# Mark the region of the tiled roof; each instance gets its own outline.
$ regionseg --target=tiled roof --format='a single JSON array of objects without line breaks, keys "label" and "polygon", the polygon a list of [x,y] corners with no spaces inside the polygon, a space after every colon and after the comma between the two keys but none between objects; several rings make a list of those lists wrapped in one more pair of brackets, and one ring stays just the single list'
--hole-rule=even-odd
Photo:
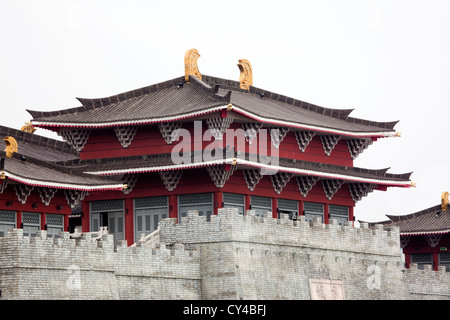
[{"label": "tiled roof", "polygon": [[344,110],[325,108],[254,87],[250,87],[250,91],[239,89],[239,82],[208,76],[203,76],[203,81],[191,76],[188,83],[181,77],[150,86],[105,98],[95,99],[78,99],[83,106],[76,108],[47,112],[29,111],[33,118],[32,122],[34,126],[51,127],[98,127],[128,125],[135,125],[168,121],[178,121],[185,118],[194,117],[226,108],[230,103],[233,107],[233,111],[253,120],[273,125],[289,126],[295,128],[320,131],[344,135],[357,136],[390,136],[395,135],[394,127],[397,122],[376,122],[348,117],[352,110]]},{"label": "tiled roof", "polygon": [[429,234],[450,233],[450,208],[443,210],[441,208],[441,204],[421,211],[406,215],[397,216],[393,215],[386,215],[391,220],[380,222],[386,226],[396,226],[400,228],[400,235],[422,235]]},{"label": "tiled roof", "polygon": [[[263,168],[285,172],[291,172],[297,175],[309,175],[318,176],[325,179],[341,179],[350,182],[363,182],[384,185],[410,187],[410,173],[402,174],[393,174],[387,173],[387,169],[377,170],[361,169],[363,168],[341,166],[304,161],[280,158],[277,166],[250,161],[249,154],[236,158],[237,169]],[[127,157],[69,161],[62,164],[66,167],[78,168],[91,174],[108,175],[117,175],[126,173],[143,172],[147,172],[204,167],[215,164],[231,163],[235,157],[212,161],[196,161],[197,156],[191,153],[191,159],[190,163],[177,165],[173,161],[170,154],[147,155]]]},{"label": "tiled roof", "polygon": [[4,138],[11,135],[18,143],[18,153],[24,156],[52,162],[76,159],[78,158],[78,153],[66,142],[41,136],[37,134],[23,131],[3,126],[0,126],[0,138]]},{"label": "tiled roof", "polygon": [[24,184],[33,186],[48,187],[60,189],[66,189],[86,191],[109,190],[122,190],[123,183],[113,177],[104,177],[85,174],[83,172],[74,170],[70,168],[65,168],[56,164],[29,157],[25,157],[16,153],[10,158],[6,157],[6,152],[0,151],[0,171],[7,179]]}]

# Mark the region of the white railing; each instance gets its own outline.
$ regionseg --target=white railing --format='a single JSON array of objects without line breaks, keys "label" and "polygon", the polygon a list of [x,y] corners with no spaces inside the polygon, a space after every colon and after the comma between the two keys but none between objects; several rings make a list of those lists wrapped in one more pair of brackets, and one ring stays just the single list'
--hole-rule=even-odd
[{"label": "white railing", "polygon": [[138,244],[143,245],[141,246],[146,246],[152,249],[157,247],[158,244],[160,244],[160,230],[159,228],[147,235],[143,234],[141,234],[141,236],[138,242],[132,245],[132,247],[134,247]]},{"label": "white railing", "polygon": [[96,240],[101,239],[103,235],[107,235],[108,234],[108,230],[107,227],[100,227],[100,230],[92,232],[83,232],[83,233],[76,231],[75,232],[70,234],[70,237],[73,239],[77,238],[81,238],[82,234],[89,234],[91,235],[91,239]]}]

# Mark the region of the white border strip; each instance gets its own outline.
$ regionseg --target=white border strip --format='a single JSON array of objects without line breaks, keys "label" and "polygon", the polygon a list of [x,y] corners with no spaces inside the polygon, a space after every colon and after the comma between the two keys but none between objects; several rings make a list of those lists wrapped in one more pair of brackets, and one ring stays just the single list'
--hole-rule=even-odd
[{"label": "white border strip", "polygon": [[6,177],[17,182],[37,187],[51,187],[59,189],[67,189],[87,191],[115,190],[119,191],[123,189],[124,184],[113,184],[109,185],[93,186],[72,184],[68,184],[38,180],[26,178],[21,177],[8,172],[4,171]]},{"label": "white border strip", "polygon": [[411,236],[418,235],[428,235],[439,234],[443,234],[450,233],[450,230],[445,230],[441,231],[433,231],[425,232],[427,231],[419,232],[400,232],[400,236],[408,236],[413,235]]},{"label": "white border strip", "polygon": [[[183,119],[185,119],[225,109],[227,109],[228,105],[215,107],[201,111],[188,113],[182,116],[173,116],[154,119],[149,118],[147,119],[132,121],[124,121],[102,122],[93,124],[91,123],[87,123],[40,121],[31,120],[34,126],[51,127],[66,127],[89,128],[112,127],[126,125],[138,125],[173,121]],[[396,137],[396,131],[364,132],[352,132],[344,130],[325,128],[317,126],[303,124],[299,124],[294,122],[272,119],[259,116],[235,106],[232,106],[232,110],[254,120],[270,124],[280,125],[302,129],[322,132],[354,137]]]},{"label": "white border strip", "polygon": [[171,170],[184,169],[203,167],[216,164],[230,164],[234,163],[239,164],[266,169],[270,171],[275,171],[290,172],[295,174],[319,176],[323,178],[340,179],[347,181],[360,182],[402,187],[411,187],[411,181],[397,182],[396,181],[357,177],[346,175],[331,173],[326,173],[318,171],[284,167],[280,166],[268,165],[237,158],[227,158],[222,160],[216,160],[200,162],[189,164],[184,164],[165,166],[146,167],[125,169],[85,172],[85,173],[97,175],[114,175],[128,173],[151,172]]}]

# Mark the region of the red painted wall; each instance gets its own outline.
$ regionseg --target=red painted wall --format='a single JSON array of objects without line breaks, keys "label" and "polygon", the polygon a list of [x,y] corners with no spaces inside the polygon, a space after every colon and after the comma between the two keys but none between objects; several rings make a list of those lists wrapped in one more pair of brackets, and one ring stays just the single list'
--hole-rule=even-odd
[{"label": "red painted wall", "polygon": [[[431,253],[433,256],[433,269],[436,270],[438,269],[439,260],[438,258],[438,254],[444,252],[450,252],[450,234],[444,234],[438,244],[434,247],[430,247],[424,236],[422,235],[413,236],[409,241],[407,245],[403,250],[403,252],[405,255],[405,264],[408,269],[410,267],[411,259],[410,255],[420,253]],[[445,248],[445,250],[441,250]]]},{"label": "red painted wall", "polygon": [[[203,135],[194,136],[193,123],[185,123],[182,127],[190,132],[190,143],[181,139],[172,143],[171,145],[167,144],[161,135],[157,126],[143,126],[139,128],[130,146],[123,148],[115,135],[113,129],[92,130],[92,131],[87,143],[80,154],[81,159],[91,159],[141,155],[144,154],[156,154],[171,153],[174,147],[179,144],[179,148],[183,148],[193,150],[202,150],[214,148],[213,141],[202,141]],[[353,166],[353,161],[351,157],[345,140],[340,140],[332,152],[330,156],[326,156],[321,142],[319,137],[315,136],[306,149],[304,153],[300,151],[295,137],[294,132],[289,132],[278,147],[279,157],[347,166]],[[271,143],[270,136],[266,134],[267,140],[259,144],[262,152],[270,156]],[[240,138],[234,140],[234,145],[236,149],[251,152],[252,148],[246,142],[244,147],[240,142],[245,140]],[[230,129],[239,129],[240,125],[236,123],[231,125]],[[223,138],[223,147],[226,146],[227,135],[225,134]],[[204,122],[202,126],[203,132],[208,128]],[[199,141],[203,143],[201,145],[197,143]]]}]

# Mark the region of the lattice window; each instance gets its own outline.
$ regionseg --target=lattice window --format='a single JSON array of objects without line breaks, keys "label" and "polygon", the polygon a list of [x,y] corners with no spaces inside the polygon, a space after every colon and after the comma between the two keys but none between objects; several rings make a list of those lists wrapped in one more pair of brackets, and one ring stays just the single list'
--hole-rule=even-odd
[{"label": "lattice window", "polygon": [[362,183],[350,183],[348,184],[352,198],[355,202],[355,203],[361,200],[362,198],[366,196],[375,189],[377,185],[376,184]]},{"label": "lattice window", "polygon": [[183,173],[183,170],[170,170],[168,171],[159,171],[158,173],[162,181],[168,190],[171,191],[175,190],[175,189],[179,182]]},{"label": "lattice window", "polygon": [[411,254],[411,263],[415,263],[417,264],[419,269],[424,269],[424,266],[427,265],[433,265],[432,254],[430,253],[418,253],[414,254]]},{"label": "lattice window", "polygon": [[313,176],[296,176],[297,182],[300,192],[303,197],[306,197],[309,192],[313,187],[319,179],[319,177]]},{"label": "lattice window", "polygon": [[263,177],[259,169],[251,169],[247,170],[243,170],[244,178],[246,182],[247,186],[250,191],[253,191],[256,186]]},{"label": "lattice window", "polygon": [[114,130],[115,134],[119,141],[122,146],[122,147],[126,148],[131,144],[138,129],[138,127],[136,126],[117,126],[119,127],[114,127]]},{"label": "lattice window", "polygon": [[276,147],[274,148],[279,148],[279,146],[287,134],[289,130],[289,127],[281,127],[279,128],[270,128],[270,133],[272,144]]},{"label": "lattice window", "polygon": [[40,214],[38,213],[27,212],[23,212],[22,217],[22,224],[23,234],[26,236],[33,236],[40,228]]},{"label": "lattice window", "polygon": [[329,211],[330,219],[336,219],[339,225],[343,225],[348,221],[349,215],[349,211],[348,207],[339,205],[334,205],[330,204],[329,207]]},{"label": "lattice window", "polygon": [[10,211],[0,210],[0,237],[5,236],[6,236],[7,232],[8,231],[14,229],[16,226],[16,212],[14,211]]},{"label": "lattice window", "polygon": [[301,152],[305,152],[306,148],[309,144],[315,135],[315,132],[313,131],[296,131],[295,134],[296,139],[300,150]]},{"label": "lattice window", "polygon": [[206,169],[214,183],[216,187],[221,188],[223,187],[225,183],[231,176],[234,172],[236,168],[236,165],[226,166],[222,164],[220,165],[215,165],[207,166]]},{"label": "lattice window", "polygon": [[290,220],[295,220],[297,219],[298,211],[298,201],[294,200],[284,199],[278,199],[278,217],[279,219],[281,214],[288,214]]},{"label": "lattice window", "polygon": [[261,122],[245,123],[244,121],[241,126],[244,131],[246,140],[247,140],[249,144],[251,144],[258,133],[260,129],[263,125]]},{"label": "lattice window", "polygon": [[25,204],[28,197],[31,193],[34,187],[32,186],[21,184],[16,184],[18,185],[14,185],[15,191],[18,198],[18,200],[21,204]]},{"label": "lattice window", "polygon": [[328,200],[331,200],[336,192],[338,191],[344,182],[343,180],[335,179],[331,179],[329,180],[322,180],[322,183],[325,194]]},{"label": "lattice window", "polygon": [[227,193],[223,193],[223,197],[224,207],[226,208],[231,207],[236,208],[238,209],[238,213],[242,215],[245,213],[245,196],[241,194]]},{"label": "lattice window", "polygon": [[212,193],[204,193],[202,194],[197,194],[181,195],[178,197],[179,205],[179,218],[187,216],[188,211],[192,211],[194,210],[198,211],[198,216],[206,216],[208,222],[210,219],[210,217],[213,213],[213,197]]},{"label": "lattice window", "polygon": [[251,210],[254,210],[256,216],[261,216],[268,213],[272,211],[272,199],[268,197],[252,196],[251,197]]},{"label": "lattice window", "polygon": [[59,135],[71,145],[76,151],[81,152],[87,142],[90,135],[91,131],[87,130],[61,130],[58,132],[58,136]]},{"label": "lattice window", "polygon": [[118,199],[120,200],[111,200],[95,201],[90,203],[90,211],[93,212],[102,212],[106,211],[123,210],[123,206],[124,206],[123,200]]},{"label": "lattice window", "polygon": [[168,197],[166,196],[159,196],[157,197],[136,198],[134,201],[135,203],[135,208],[148,208],[163,207],[167,207],[168,205]]},{"label": "lattice window", "polygon": [[290,180],[293,176],[293,173],[285,172],[278,172],[270,176],[274,189],[277,194],[280,194],[282,190]]},{"label": "lattice window", "polygon": [[443,253],[439,253],[439,266],[445,266],[447,272],[450,272],[450,252],[441,252]]},{"label": "lattice window", "polygon": [[233,121],[233,118],[229,117],[215,117],[213,118],[208,118],[206,119],[206,123],[212,134],[215,138],[217,140],[222,140],[223,135],[229,127]]},{"label": "lattice window", "polygon": [[163,123],[158,123],[158,127],[162,136],[166,142],[168,144],[172,144],[172,142],[177,140],[179,135],[180,130],[179,129],[181,128],[182,124],[181,122],[161,122]]},{"label": "lattice window", "polygon": [[324,209],[324,205],[320,203],[308,202],[304,202],[304,210],[305,220],[311,222],[312,222],[314,218],[318,217],[322,220],[323,219]]},{"label": "lattice window", "polygon": [[63,230],[64,225],[63,216],[58,214],[46,214],[46,218],[47,232],[48,237],[58,237],[59,235]]},{"label": "lattice window", "polygon": [[349,149],[349,151],[352,158],[352,159],[356,159],[360,153],[362,153],[370,145],[374,142],[370,139],[350,139],[346,141]]},{"label": "lattice window", "polygon": [[38,192],[42,201],[46,207],[47,206],[49,205],[51,200],[54,196],[57,190],[56,188],[42,187],[38,187]]},{"label": "lattice window", "polygon": [[323,135],[321,136],[320,136],[324,151],[327,156],[331,156],[330,155],[332,151],[335,147],[340,139],[340,136],[336,135]]},{"label": "lattice window", "polygon": [[71,190],[66,190],[68,189],[64,190],[64,194],[68,204],[71,208],[75,207],[80,201],[82,201],[87,194],[87,191]]}]

